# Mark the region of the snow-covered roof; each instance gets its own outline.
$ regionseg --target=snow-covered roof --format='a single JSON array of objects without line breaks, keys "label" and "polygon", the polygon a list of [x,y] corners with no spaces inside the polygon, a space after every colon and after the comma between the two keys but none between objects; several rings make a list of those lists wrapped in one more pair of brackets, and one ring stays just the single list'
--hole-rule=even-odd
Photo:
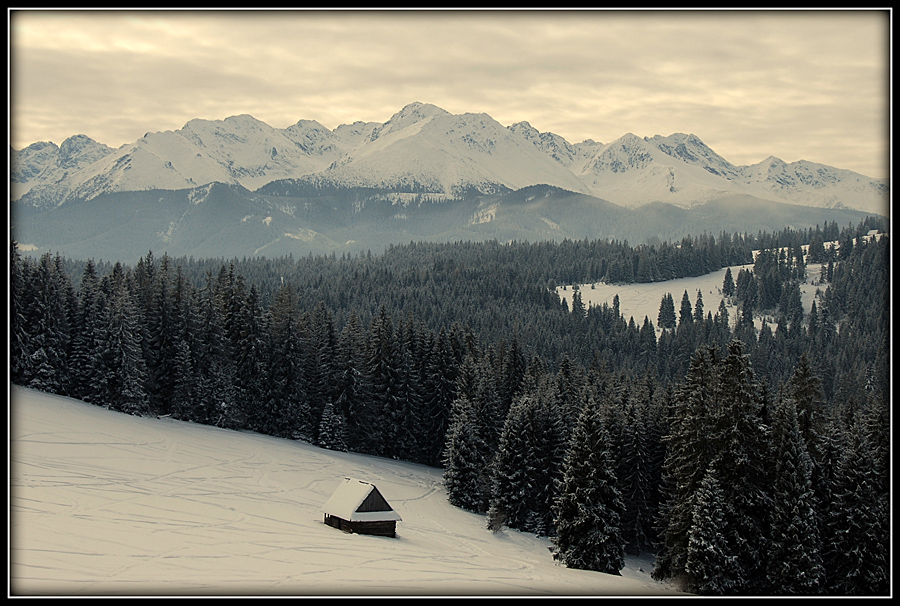
[{"label": "snow-covered roof", "polygon": [[[346,478],[323,506],[321,512],[350,521],[401,521],[401,517],[394,511],[373,484],[352,478]],[[359,511],[365,502],[367,507],[362,507],[363,511]]]}]

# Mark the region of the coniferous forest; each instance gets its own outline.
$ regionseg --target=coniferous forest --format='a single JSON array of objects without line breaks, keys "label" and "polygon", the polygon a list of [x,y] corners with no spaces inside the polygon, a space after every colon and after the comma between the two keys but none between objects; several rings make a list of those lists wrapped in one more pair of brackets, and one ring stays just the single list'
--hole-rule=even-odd
[{"label": "coniferous forest", "polygon": [[[375,254],[244,260],[174,258],[149,252],[134,264],[22,255],[13,241],[10,250],[10,381],[130,414],[161,416],[311,442],[325,448],[405,460],[442,468],[450,503],[485,516],[485,532],[510,528],[550,537],[554,559],[569,567],[619,574],[627,554],[655,553],[654,578],[676,583],[686,591],[712,595],[887,595],[890,589],[890,240],[863,238],[870,229],[887,230],[887,220],[874,218],[857,225],[765,234],[688,237],[676,243],[636,246],[610,241],[409,243]],[[701,298],[662,299],[658,318],[624,318],[616,304],[587,308],[574,296],[571,310],[554,292],[557,285],[596,282],[649,282],[701,275],[737,264],[753,267],[727,276],[721,290],[737,304],[736,318],[723,306],[705,311]],[[800,304],[798,283],[811,263],[820,264],[822,296],[808,313]],[[777,329],[754,326],[754,312],[777,318]]]}]

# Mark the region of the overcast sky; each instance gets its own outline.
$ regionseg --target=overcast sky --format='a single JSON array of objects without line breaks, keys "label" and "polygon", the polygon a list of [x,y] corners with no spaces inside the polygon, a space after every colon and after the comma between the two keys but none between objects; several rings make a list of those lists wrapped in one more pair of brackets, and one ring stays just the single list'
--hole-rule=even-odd
[{"label": "overcast sky", "polygon": [[804,159],[883,178],[889,175],[890,11],[551,11],[258,11],[111,11],[9,11],[11,144],[17,149],[37,141],[60,142],[79,133],[115,148],[150,131],[175,130],[193,118],[218,119],[247,113],[279,129],[309,118],[331,128],[358,120],[384,122],[411,101],[430,102],[452,113],[486,113],[505,126],[522,121],[576,143],[588,138],[607,143],[629,132],[642,137],[692,132],[734,165],[754,164],[772,155],[789,162]]}]

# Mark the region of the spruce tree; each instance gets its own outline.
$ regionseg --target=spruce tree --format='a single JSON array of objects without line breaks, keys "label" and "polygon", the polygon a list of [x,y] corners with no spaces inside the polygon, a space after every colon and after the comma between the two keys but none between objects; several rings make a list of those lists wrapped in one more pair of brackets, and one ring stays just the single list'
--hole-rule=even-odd
[{"label": "spruce tree", "polygon": [[565,437],[566,433],[560,415],[560,407],[556,396],[554,380],[546,374],[536,392],[534,433],[532,441],[536,462],[531,473],[533,505],[531,519],[527,529],[541,536],[554,536],[555,530],[553,506],[558,493],[567,446]]},{"label": "spruce tree", "polygon": [[145,334],[145,359],[148,371],[147,389],[151,407],[160,414],[169,414],[173,397],[175,370],[174,365],[177,355],[179,337],[176,333],[177,326],[172,291],[172,279],[169,256],[164,255],[159,266],[153,274],[152,281],[145,287],[150,291],[146,294],[148,306],[143,312],[146,321]]},{"label": "spruce tree", "polygon": [[255,424],[259,432],[282,437],[308,437],[313,434],[307,394],[306,369],[303,364],[302,341],[305,334],[293,287],[288,284],[281,287],[271,308],[268,326],[267,377],[266,399]]},{"label": "spruce tree", "polygon": [[425,418],[421,429],[423,446],[422,460],[426,465],[440,466],[444,443],[451,417],[452,403],[456,398],[456,380],[458,373],[451,345],[443,328],[433,339],[430,352],[427,356],[422,389],[424,398]]},{"label": "spruce tree", "polygon": [[877,475],[878,463],[863,421],[856,419],[851,427],[849,444],[840,461],[835,480],[832,505],[828,513],[828,525],[833,543],[826,545],[825,564],[828,574],[827,585],[829,595],[888,595],[890,586],[890,519],[889,496],[881,490],[883,480]]},{"label": "spruce tree", "polygon": [[149,399],[146,391],[147,371],[141,347],[141,341],[138,310],[132,294],[127,286],[114,286],[107,303],[106,312],[103,322],[104,331],[101,337],[98,360],[100,367],[98,376],[102,377],[99,393],[95,397],[95,402],[111,409],[135,415],[147,415],[151,411]]},{"label": "spruce tree", "polygon": [[15,384],[24,384],[26,374],[26,355],[29,337],[23,312],[25,308],[26,278],[25,265],[15,240],[11,238],[9,263],[10,271],[9,294],[9,333],[10,345],[9,350],[10,362],[10,381]]},{"label": "spruce tree", "polygon": [[99,279],[93,260],[88,260],[83,271],[80,288],[78,307],[73,328],[71,364],[72,368],[72,396],[92,403],[93,387],[99,380],[96,362],[99,352],[101,330],[102,304]]},{"label": "spruce tree", "polygon": [[68,358],[70,343],[70,283],[60,266],[60,257],[54,258],[46,252],[40,259],[34,271],[30,272],[30,281],[26,287],[30,292],[28,307],[24,314],[25,320],[29,325],[23,377],[30,388],[61,395],[67,395],[70,381]]},{"label": "spruce tree", "polygon": [[812,595],[821,592],[825,572],[822,563],[822,546],[819,533],[819,510],[816,503],[812,482],[813,465],[800,431],[795,402],[791,397],[781,397],[773,414],[772,458],[774,465],[772,483],[771,538],[768,553],[767,579],[770,593]]},{"label": "spruce tree", "polygon": [[403,424],[403,403],[399,394],[399,347],[392,321],[386,310],[386,306],[382,305],[371,323],[368,338],[367,356],[365,375],[369,407],[372,421],[367,428],[365,453],[391,457],[395,455],[395,439]]},{"label": "spruce tree", "polygon": [[196,385],[191,351],[188,342],[183,339],[176,340],[173,364],[172,388],[171,401],[167,409],[174,418],[185,420],[196,420],[195,409]]},{"label": "spruce tree", "polygon": [[667,329],[674,329],[676,326],[676,319],[674,303],[671,293],[666,293],[662,298],[658,315],[657,324],[660,328]]},{"label": "spruce tree", "polygon": [[235,364],[230,341],[227,337],[224,306],[224,301],[210,272],[199,303],[198,324],[198,337],[196,346],[192,351],[192,356],[196,379],[197,417],[210,424],[220,427],[234,428],[230,412],[235,406]]},{"label": "spruce tree", "polygon": [[685,560],[686,590],[703,595],[728,595],[733,593],[740,584],[740,569],[734,554],[735,546],[730,543],[728,534],[724,532],[727,522],[726,510],[727,506],[726,497],[721,487],[714,464],[706,473],[693,499],[692,520],[687,539],[687,546]]},{"label": "spruce tree", "polygon": [[704,318],[704,306],[702,296],[702,292],[698,290],[694,308],[694,322],[698,323],[703,322]]},{"label": "spruce tree", "polygon": [[345,421],[345,437],[348,450],[360,452],[364,452],[368,445],[369,426],[376,421],[369,405],[364,381],[365,361],[365,336],[357,315],[353,312],[338,337],[336,361],[336,408]]},{"label": "spruce tree", "polygon": [[805,351],[801,356],[787,385],[787,396],[794,400],[798,421],[799,429],[807,450],[814,456],[816,440],[822,430],[824,422],[824,396],[821,381],[809,363],[808,355]]},{"label": "spruce tree", "polygon": [[726,270],[723,282],[722,293],[727,297],[733,297],[735,294],[735,285],[730,266]]},{"label": "spruce tree", "polygon": [[768,428],[762,420],[762,392],[742,343],[736,340],[729,345],[728,353],[717,369],[717,406],[713,409],[711,431],[706,438],[714,450],[719,480],[725,499],[726,530],[728,543],[732,546],[741,575],[737,582],[736,591],[759,592],[765,577],[765,553],[768,533],[766,514],[771,508],[768,474],[769,457]]},{"label": "spruce tree", "polygon": [[234,295],[234,316],[232,328],[232,344],[236,362],[235,391],[237,406],[232,420],[236,426],[254,429],[258,428],[262,412],[265,408],[264,396],[265,392],[264,385],[265,367],[264,340],[265,328],[258,290],[255,285],[246,288],[243,276],[238,276],[237,285]]},{"label": "spruce tree", "polygon": [[695,496],[716,454],[709,440],[713,414],[718,406],[717,371],[718,362],[715,348],[701,348],[694,353],[688,373],[676,389],[668,423],[668,433],[663,439],[666,449],[663,471],[663,493],[658,522],[659,541],[656,565],[653,572],[653,577],[662,580],[678,578],[685,572],[689,532],[693,524]]},{"label": "spruce tree", "polygon": [[[552,383],[540,384],[538,374],[530,374],[526,379],[527,385],[515,400],[507,415],[493,467],[492,499],[488,515],[488,527],[496,531],[505,524],[511,528],[543,535],[553,535],[552,507],[563,455],[561,424],[556,409]],[[530,373],[537,372],[532,366]]]},{"label": "spruce tree", "polygon": [[333,312],[325,306],[323,302],[319,302],[309,316],[308,331],[308,345],[305,352],[303,373],[306,378],[306,396],[309,418],[307,422],[310,428],[308,435],[316,441],[319,423],[326,403],[335,401],[338,397],[335,390],[336,382],[336,368],[335,361],[337,337],[335,329]]},{"label": "spruce tree", "polygon": [[452,419],[448,430],[443,457],[443,479],[450,504],[478,513],[483,513],[487,511],[490,498],[490,469],[491,451],[484,439],[484,430],[481,419],[477,418],[474,408],[466,396],[464,394],[453,403]]},{"label": "spruce tree", "polygon": [[200,325],[197,292],[188,282],[182,267],[179,264],[176,268],[172,294],[173,300],[175,345],[175,354],[172,404],[171,402],[172,413],[176,418],[198,422],[206,422],[207,418],[199,401],[198,374],[195,353],[199,346]]},{"label": "spruce tree", "polygon": [[492,466],[492,484],[490,504],[487,522],[488,527],[495,532],[500,531],[504,525],[514,528],[520,529],[525,528],[529,511],[525,502],[530,483],[529,474],[529,463],[530,447],[526,442],[525,429],[533,400],[528,396],[518,396],[511,406],[503,426],[499,444]]},{"label": "spruce tree", "polygon": [[556,391],[555,395],[563,425],[563,430],[567,436],[572,430],[583,405],[586,387],[586,378],[582,370],[576,366],[568,356],[564,356],[560,364],[556,379]]},{"label": "spruce tree", "polygon": [[617,449],[619,454],[616,472],[624,506],[621,527],[626,552],[634,556],[651,547],[653,505],[651,501],[652,485],[651,455],[647,423],[649,395],[644,385],[638,385],[629,395],[623,417],[623,423]]},{"label": "spruce tree", "polygon": [[624,508],[616,483],[613,458],[610,451],[611,440],[601,418],[599,407],[592,401],[588,401],[580,414],[566,455],[560,493],[555,503],[555,516],[556,536],[552,538],[554,559],[569,567],[618,575],[624,566],[624,542],[620,525]]},{"label": "spruce tree", "polygon": [[392,441],[394,445],[394,457],[404,460],[421,462],[424,449],[419,434],[426,421],[425,400],[423,381],[424,347],[425,337],[422,330],[409,313],[407,319],[399,324],[398,331],[398,397],[399,421],[396,434]]},{"label": "spruce tree", "polygon": [[335,402],[328,401],[324,406],[318,431],[317,445],[330,450],[346,452],[348,450],[345,437],[344,421],[343,416]]},{"label": "spruce tree", "polygon": [[681,302],[679,314],[679,325],[688,325],[692,323],[693,319],[693,313],[689,295],[685,289]]}]

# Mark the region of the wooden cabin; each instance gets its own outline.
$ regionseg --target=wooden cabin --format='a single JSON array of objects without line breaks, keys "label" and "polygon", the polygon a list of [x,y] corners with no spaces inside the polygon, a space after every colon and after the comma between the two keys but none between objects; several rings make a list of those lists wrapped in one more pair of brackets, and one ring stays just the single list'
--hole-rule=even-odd
[{"label": "wooden cabin", "polygon": [[396,522],[402,519],[391,507],[375,486],[370,483],[346,477],[322,508],[325,524],[349,533],[365,534],[396,537]]}]

